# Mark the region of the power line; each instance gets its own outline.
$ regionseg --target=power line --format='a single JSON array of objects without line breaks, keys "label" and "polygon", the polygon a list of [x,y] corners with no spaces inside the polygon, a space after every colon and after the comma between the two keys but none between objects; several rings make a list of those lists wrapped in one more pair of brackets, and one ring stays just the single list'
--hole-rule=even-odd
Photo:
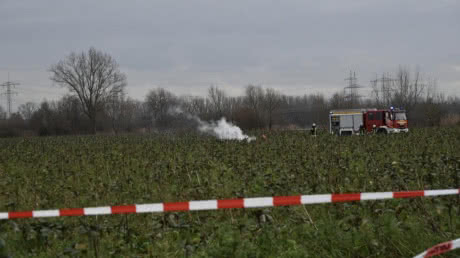
[{"label": "power line", "polygon": [[[397,80],[392,78],[387,74],[383,73],[381,78],[375,78],[377,79],[370,81],[373,85],[373,91],[375,92],[377,99],[381,99],[383,103],[386,106],[388,106],[392,103],[390,103],[392,95],[392,92],[395,91],[394,86],[394,82],[398,81]],[[380,84],[380,89],[378,86],[379,82]],[[381,96],[377,95],[381,92]]]},{"label": "power line", "polygon": [[[357,80],[356,74],[354,71],[350,71],[350,76],[344,80],[349,81],[348,86],[344,87],[345,95],[345,99],[350,102],[350,107],[353,107],[358,100],[358,99],[362,97],[362,96],[358,94],[358,89],[363,88],[363,86],[358,85]],[[348,90],[348,95],[347,93]]]},{"label": "power line", "polygon": [[7,116],[8,118],[11,117],[12,109],[12,101],[13,103],[12,97],[13,95],[17,95],[17,92],[12,90],[14,87],[19,85],[19,83],[10,81],[9,74],[8,75],[8,81],[7,81],[2,84],[0,84],[0,86],[5,87],[5,92],[1,94],[6,96],[7,104]]}]

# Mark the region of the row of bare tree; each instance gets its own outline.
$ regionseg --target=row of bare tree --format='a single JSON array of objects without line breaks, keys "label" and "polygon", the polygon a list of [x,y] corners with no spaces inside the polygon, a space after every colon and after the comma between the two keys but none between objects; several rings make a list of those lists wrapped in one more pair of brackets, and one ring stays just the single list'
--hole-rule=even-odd
[{"label": "row of bare tree", "polygon": [[248,85],[243,96],[230,96],[222,89],[212,84],[206,97],[188,96],[178,96],[162,87],[150,90],[143,101],[135,100],[126,96],[125,89],[127,84],[126,77],[119,69],[118,65],[112,57],[91,47],[88,52],[77,54],[73,53],[50,68],[51,80],[60,85],[69,89],[69,94],[58,101],[44,101],[39,104],[29,102],[18,107],[18,111],[7,118],[0,106],[0,134],[5,136],[26,134],[43,135],[55,135],[106,132],[132,132],[188,130],[194,125],[190,118],[194,116],[204,120],[217,120],[224,117],[244,129],[269,128],[277,127],[304,128],[316,123],[326,127],[329,110],[345,108],[387,108],[391,105],[406,108],[412,125],[431,126],[443,124],[443,119],[455,124],[459,122],[460,106],[460,99],[452,97],[447,98],[436,90],[436,81],[424,82],[418,70],[411,74],[407,68],[400,68],[393,79],[390,74],[384,74],[381,80],[376,80],[373,86],[372,99],[350,99],[344,93],[338,92],[328,99],[320,94],[314,94],[299,96],[286,96],[273,89],[255,85]]},{"label": "row of bare tree", "polygon": [[[328,111],[332,109],[349,108],[349,103],[337,94],[328,99],[321,95],[315,94],[299,96],[289,96],[283,95],[273,89],[250,85],[246,87],[245,95],[237,97],[230,97],[224,91],[215,86],[210,86],[207,97],[178,96],[162,88],[152,89],[142,101],[132,99],[124,95],[119,95],[108,100],[96,115],[96,126],[86,114],[77,96],[68,95],[57,101],[44,101],[39,104],[29,102],[20,106],[17,113],[12,114],[7,120],[5,113],[0,110],[0,135],[9,136],[26,134],[41,135],[88,134],[93,133],[94,127],[99,132],[119,133],[124,132],[153,132],[190,130],[195,124],[189,116],[196,116],[203,120],[215,120],[225,117],[232,122],[245,129],[268,128],[308,128],[312,123],[316,123],[323,127],[327,126]],[[429,95],[419,99],[408,114],[412,126],[435,126],[443,124],[455,124],[460,122],[460,98],[446,98],[440,94],[433,97]],[[368,99],[357,103],[353,108],[366,107],[377,107],[375,100]]]}]

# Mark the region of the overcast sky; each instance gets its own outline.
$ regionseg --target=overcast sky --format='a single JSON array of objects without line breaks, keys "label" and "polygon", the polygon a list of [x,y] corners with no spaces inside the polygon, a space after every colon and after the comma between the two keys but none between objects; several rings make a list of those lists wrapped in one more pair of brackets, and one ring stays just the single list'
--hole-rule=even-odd
[{"label": "overcast sky", "polygon": [[[49,81],[49,67],[71,53],[85,51],[91,46],[113,55],[128,78],[128,95],[142,100],[148,90],[157,87],[164,87],[177,94],[205,95],[210,84],[217,85],[232,95],[242,94],[245,85],[254,84],[272,87],[286,94],[323,93],[327,96],[343,88],[350,70],[354,70],[361,85],[370,87],[370,81],[383,72],[394,73],[400,65],[415,69],[417,65],[425,78],[436,79],[440,88],[448,95],[460,95],[460,0],[349,0],[293,1],[287,0],[233,0],[229,1],[207,0],[158,1],[86,0],[73,1],[59,0],[0,0],[0,82],[7,81],[9,72],[11,80],[22,83],[17,88],[18,95],[14,97],[15,105],[30,101],[39,102],[44,99],[57,99],[66,92]],[[5,106],[5,97],[1,96],[0,105]]]}]

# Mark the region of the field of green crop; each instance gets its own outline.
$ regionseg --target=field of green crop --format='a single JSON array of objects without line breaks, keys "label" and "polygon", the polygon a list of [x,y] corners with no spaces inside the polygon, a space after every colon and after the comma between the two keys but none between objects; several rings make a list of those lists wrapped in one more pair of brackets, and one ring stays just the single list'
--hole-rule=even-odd
[{"label": "field of green crop", "polygon": [[[323,134],[313,138],[305,132],[271,132],[265,140],[259,139],[253,142],[220,141],[210,137],[195,135],[174,135],[86,136],[0,139],[0,211],[88,207],[97,206],[247,197],[354,192],[395,191],[431,189],[459,188],[460,174],[460,128],[414,130],[409,135],[340,137]],[[283,207],[264,209],[240,209],[150,214],[5,220],[0,220],[0,257],[257,257],[411,257],[438,243],[460,237],[460,200],[458,196]],[[453,257],[460,255],[457,249],[444,257]]]}]

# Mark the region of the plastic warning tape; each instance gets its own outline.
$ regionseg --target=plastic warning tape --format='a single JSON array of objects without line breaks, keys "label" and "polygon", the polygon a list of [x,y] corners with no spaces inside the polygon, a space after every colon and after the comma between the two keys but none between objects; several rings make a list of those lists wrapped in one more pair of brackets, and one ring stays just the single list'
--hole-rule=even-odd
[{"label": "plastic warning tape", "polygon": [[447,252],[455,249],[460,248],[460,238],[458,239],[442,243],[439,244],[434,246],[420,254],[414,257],[415,258],[424,258],[436,256]]},{"label": "plastic warning tape", "polygon": [[409,198],[429,196],[455,195],[460,194],[460,189],[445,189],[441,190],[429,190],[413,191],[391,192],[352,193],[287,196],[248,198],[217,200],[208,200],[181,202],[177,202],[113,206],[109,206],[85,208],[25,211],[16,211],[0,213],[0,219],[33,218],[73,216],[103,215],[114,214],[137,213],[154,213],[180,211],[209,210],[236,208],[249,208],[298,205],[307,204],[332,203],[371,200],[377,200],[403,198]]}]

